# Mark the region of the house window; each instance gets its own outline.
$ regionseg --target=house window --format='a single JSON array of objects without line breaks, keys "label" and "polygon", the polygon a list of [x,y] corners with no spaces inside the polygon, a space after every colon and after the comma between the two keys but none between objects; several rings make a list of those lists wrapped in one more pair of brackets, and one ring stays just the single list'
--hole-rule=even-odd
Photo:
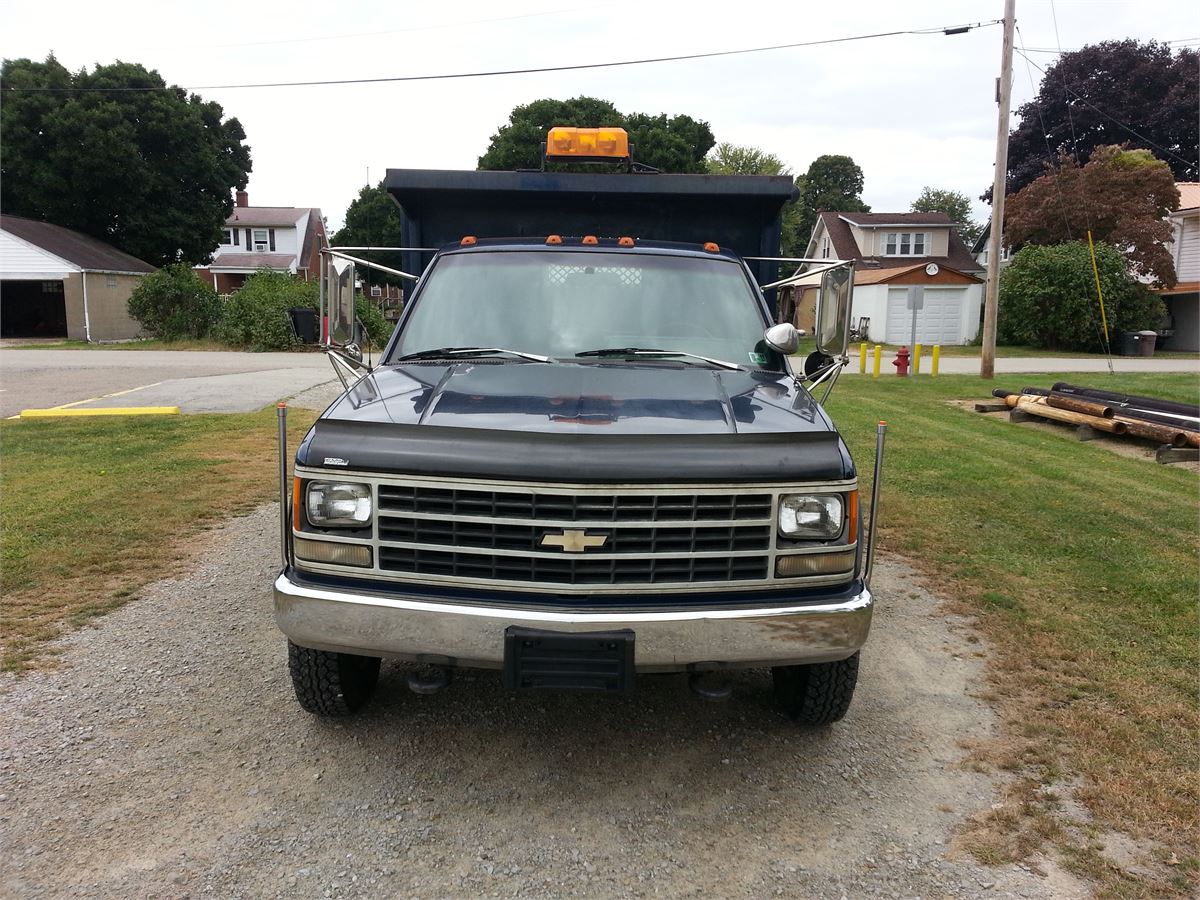
[{"label": "house window", "polygon": [[822,258],[829,258],[831,249],[829,238],[825,237],[822,241],[822,250],[821,254]]},{"label": "house window", "polygon": [[63,282],[59,281],[43,281],[41,284],[41,289],[42,293],[59,293],[63,291]]},{"label": "house window", "polygon": [[927,233],[887,233],[884,237],[884,256],[921,256],[926,255],[931,247],[931,234]]},{"label": "house window", "polygon": [[220,244],[226,246],[232,245],[233,241],[232,233],[229,229],[222,230],[222,235],[220,240]]},{"label": "house window", "polygon": [[254,252],[264,252],[268,251],[269,245],[269,237],[267,229],[255,229],[253,232]]},{"label": "house window", "polygon": [[117,288],[118,284],[117,276],[114,274],[106,274],[106,288],[113,289]]}]

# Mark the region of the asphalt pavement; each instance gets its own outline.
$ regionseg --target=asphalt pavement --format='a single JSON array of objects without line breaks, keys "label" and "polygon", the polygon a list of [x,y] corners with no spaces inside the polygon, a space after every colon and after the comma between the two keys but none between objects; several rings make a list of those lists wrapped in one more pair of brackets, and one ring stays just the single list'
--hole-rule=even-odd
[{"label": "asphalt pavement", "polygon": [[68,406],[85,408],[114,407],[178,406],[183,413],[222,412],[250,412],[336,379],[330,364],[323,353],[260,353],[116,350],[65,350],[0,348],[0,417],[12,417],[24,409]]}]

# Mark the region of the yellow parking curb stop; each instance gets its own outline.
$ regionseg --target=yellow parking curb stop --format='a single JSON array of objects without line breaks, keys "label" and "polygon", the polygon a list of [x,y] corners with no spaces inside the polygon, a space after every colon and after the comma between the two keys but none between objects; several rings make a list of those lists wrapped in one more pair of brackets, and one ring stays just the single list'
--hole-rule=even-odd
[{"label": "yellow parking curb stop", "polygon": [[55,417],[157,415],[180,415],[180,409],[176,406],[160,406],[156,407],[65,408],[27,409],[20,412],[20,418],[32,418]]}]

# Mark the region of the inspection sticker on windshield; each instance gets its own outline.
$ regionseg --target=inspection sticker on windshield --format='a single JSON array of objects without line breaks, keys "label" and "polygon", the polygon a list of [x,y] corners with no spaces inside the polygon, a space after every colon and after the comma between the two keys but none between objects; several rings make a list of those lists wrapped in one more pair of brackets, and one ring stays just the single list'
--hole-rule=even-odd
[{"label": "inspection sticker on windshield", "polygon": [[752,364],[762,366],[767,364],[767,354],[752,351],[748,353],[749,360]]}]

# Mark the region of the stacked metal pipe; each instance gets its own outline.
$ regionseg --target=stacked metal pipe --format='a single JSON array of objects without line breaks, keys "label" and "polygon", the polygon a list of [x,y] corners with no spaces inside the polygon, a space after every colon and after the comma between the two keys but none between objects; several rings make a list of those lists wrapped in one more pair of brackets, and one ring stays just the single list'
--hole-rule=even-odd
[{"label": "stacked metal pipe", "polygon": [[1058,382],[1049,390],[1027,387],[1019,393],[997,389],[992,394],[1004,400],[1009,407],[1043,418],[1079,425],[1086,425],[1101,432],[1145,438],[1176,447],[1200,447],[1200,406],[1134,395],[1122,394]]}]

